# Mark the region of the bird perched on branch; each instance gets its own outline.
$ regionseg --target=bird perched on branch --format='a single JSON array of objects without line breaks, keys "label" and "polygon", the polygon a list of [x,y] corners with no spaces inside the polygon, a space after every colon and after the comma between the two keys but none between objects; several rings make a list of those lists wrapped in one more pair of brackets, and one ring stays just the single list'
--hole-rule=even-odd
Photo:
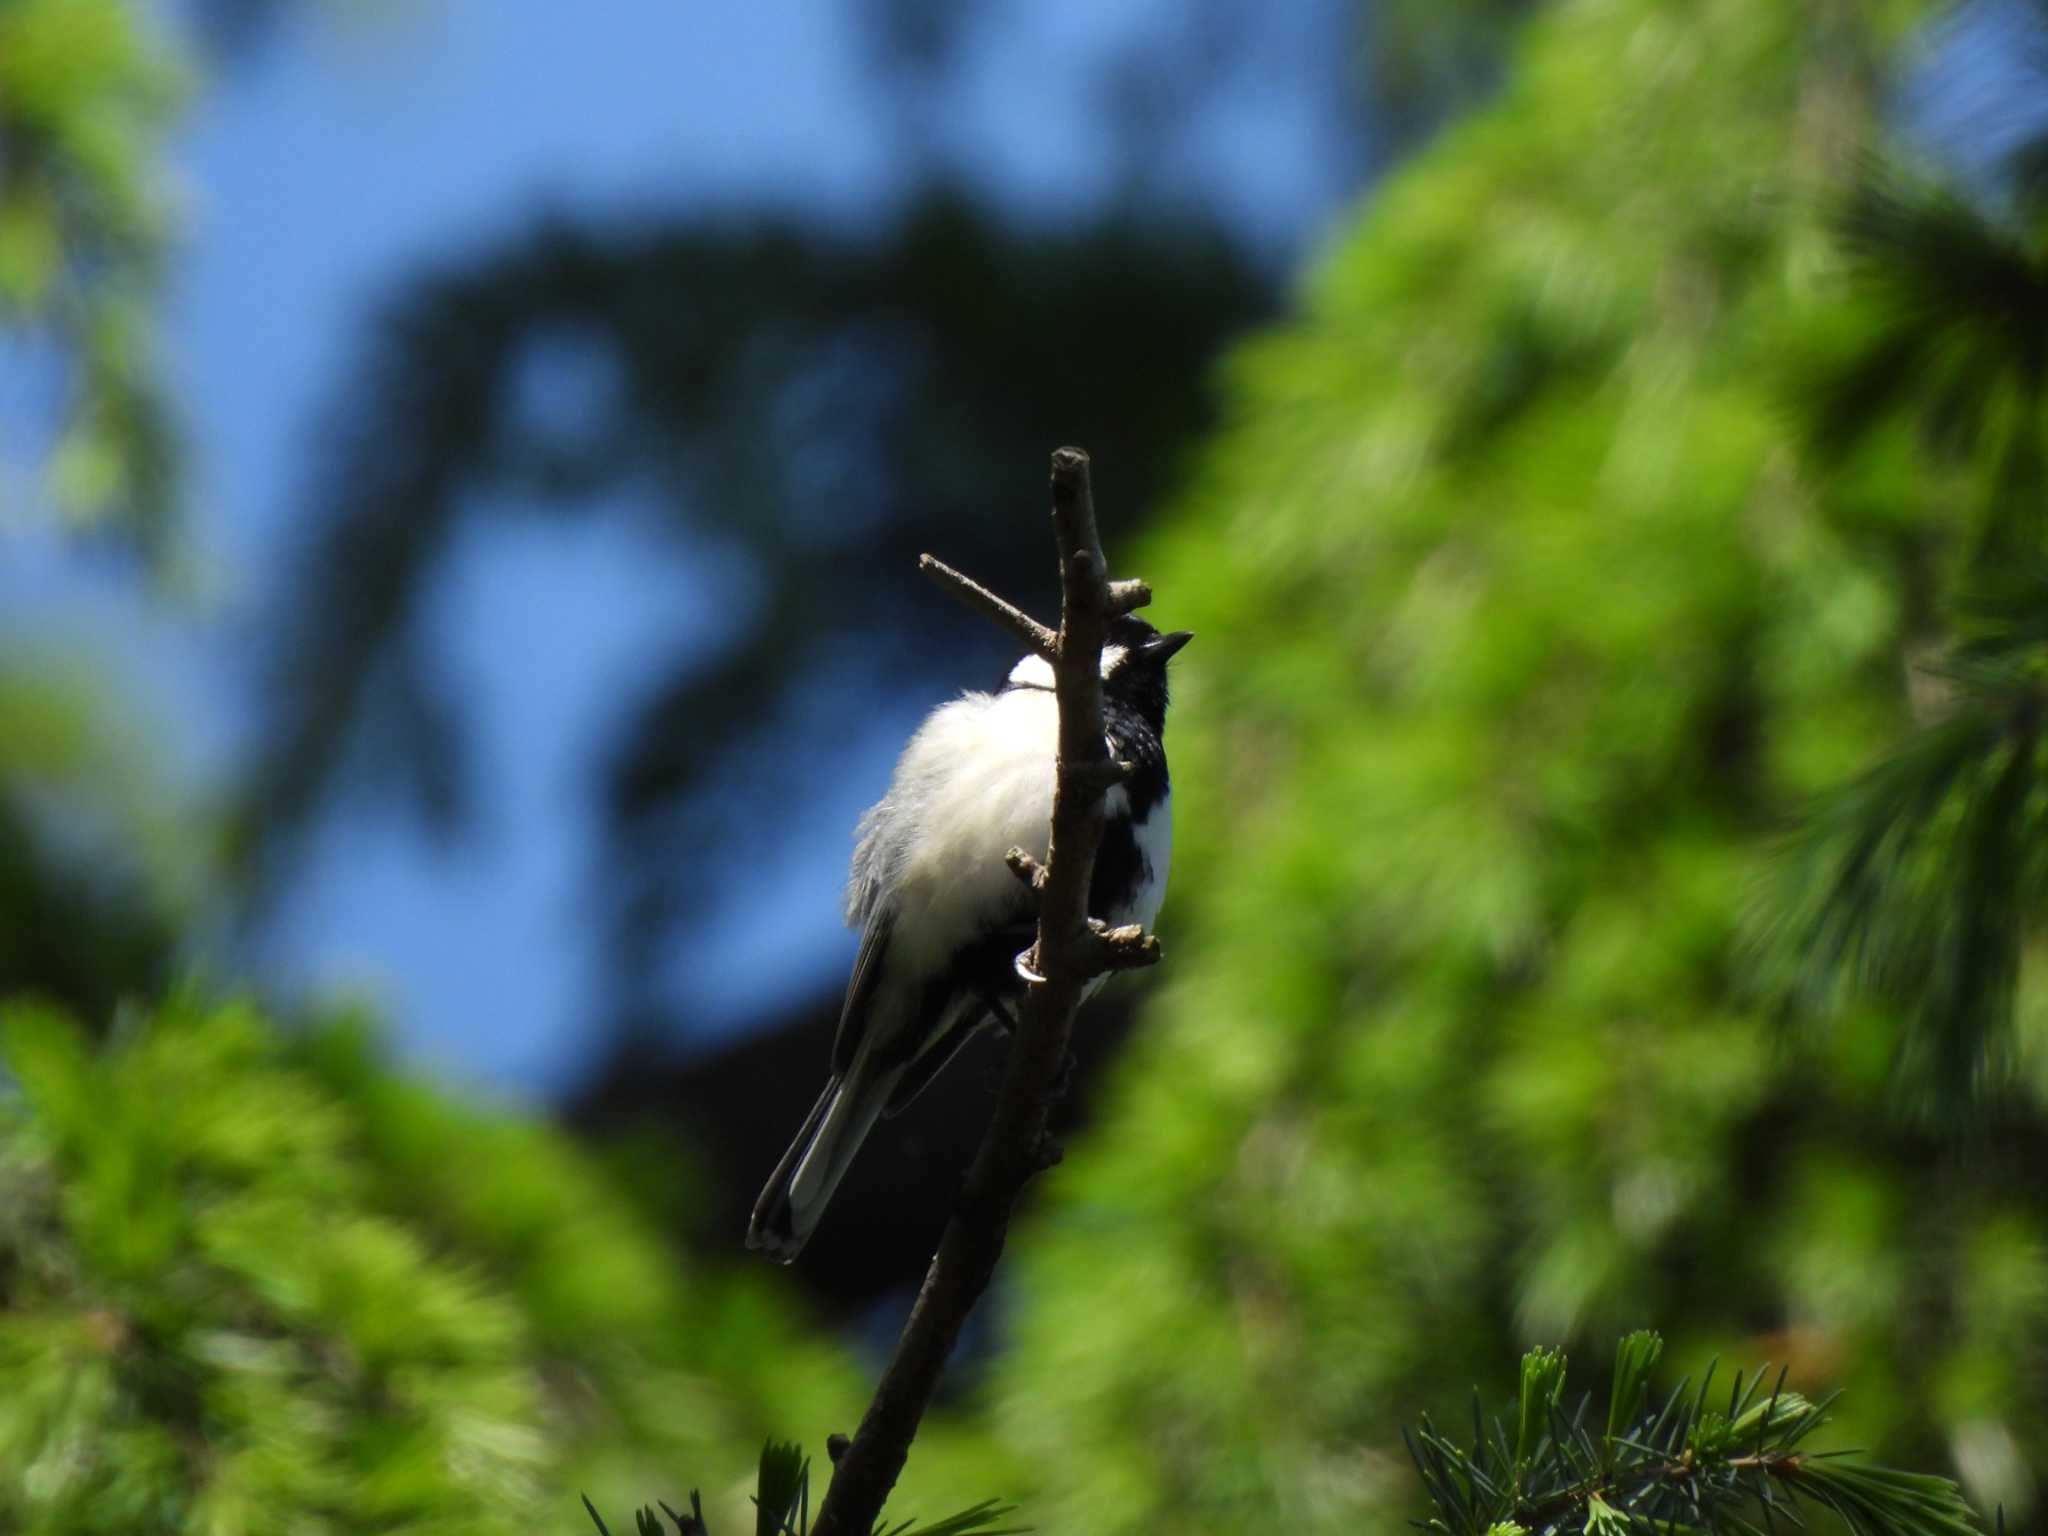
[{"label": "bird perched on branch", "polygon": [[[1004,863],[1013,846],[1044,860],[1049,839],[1059,722],[1051,663],[1034,653],[1019,661],[998,693],[969,692],[931,713],[899,757],[889,790],[859,823],[845,902],[847,919],[863,931],[835,1040],[829,1081],[759,1197],[747,1243],[786,1263],[797,1257],[859,1147],[878,1119],[905,1108],[974,1034],[992,1022],[1009,1023],[1021,989],[1014,958],[1031,944],[1037,917],[1033,897]],[[1111,757],[1132,765],[1127,778],[1104,795],[1105,827],[1092,878],[1088,911],[1112,925],[1152,923],[1164,895],[1170,848],[1169,777],[1163,743],[1168,660],[1190,639],[1125,615],[1112,621],[1101,658],[1105,729]]]}]

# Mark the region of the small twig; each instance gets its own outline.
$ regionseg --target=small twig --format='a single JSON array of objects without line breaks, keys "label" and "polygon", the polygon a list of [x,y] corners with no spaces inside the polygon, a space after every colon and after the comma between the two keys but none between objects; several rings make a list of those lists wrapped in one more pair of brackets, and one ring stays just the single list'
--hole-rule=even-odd
[{"label": "small twig", "polygon": [[1058,634],[970,578],[929,554],[919,557],[919,569],[934,580],[939,586],[1023,640],[1027,648],[1051,661],[1057,658],[1059,639]]},{"label": "small twig", "polygon": [[1047,876],[1046,868],[1020,847],[1013,847],[1005,854],[1005,862],[1013,874],[1030,890],[1035,894],[1042,892]]},{"label": "small twig", "polygon": [[[1690,1448],[1681,1455],[1612,1473],[1562,1489],[1540,1502],[1515,1507],[1507,1517],[1533,1531],[1542,1529],[1596,1497],[1611,1499],[1660,1483],[1684,1483],[1702,1470]],[[1739,1474],[1747,1470],[1766,1477],[1786,1478],[1798,1475],[1802,1458],[1796,1453],[1759,1453],[1728,1458],[1718,1465]]]},{"label": "small twig", "polygon": [[1135,579],[1111,581],[1108,585],[1108,605],[1111,616],[1120,616],[1149,605],[1152,599],[1152,592],[1148,583]]},{"label": "small twig", "polygon": [[1112,928],[1099,919],[1090,918],[1089,931],[1096,944],[1094,963],[1098,972],[1111,972],[1149,967],[1158,963],[1164,956],[1156,938],[1135,923]]},{"label": "small twig", "polygon": [[1009,852],[1007,866],[1041,897],[1036,942],[1016,963],[1025,986],[999,1101],[890,1363],[850,1446],[839,1457],[812,1536],[868,1536],[904,1464],[913,1438],[965,1319],[983,1293],[1001,1254],[1012,1209],[1025,1184],[1061,1155],[1047,1128],[1048,1108],[1059,1084],[1075,1014],[1089,982],[1103,971],[1156,962],[1158,946],[1136,926],[1115,929],[1091,920],[1085,908],[1103,825],[1102,794],[1129,771],[1109,758],[1104,731],[1100,660],[1110,618],[1150,598],[1143,582],[1108,583],[1094,519],[1087,455],[1067,447],[1052,456],[1051,491],[1064,594],[1058,635],[927,555],[919,565],[947,588],[1053,660],[1060,729],[1050,847],[1043,866],[1019,849]]}]

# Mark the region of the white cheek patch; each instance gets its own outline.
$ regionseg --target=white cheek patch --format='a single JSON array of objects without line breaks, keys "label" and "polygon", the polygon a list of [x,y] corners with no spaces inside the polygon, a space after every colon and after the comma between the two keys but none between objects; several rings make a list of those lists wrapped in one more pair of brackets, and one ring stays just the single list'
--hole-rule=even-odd
[{"label": "white cheek patch", "polygon": [[[1023,657],[1011,670],[1007,680],[1014,685],[1049,688],[1056,686],[1053,667],[1045,658],[1034,653]],[[1129,654],[1128,647],[1113,644],[1103,647],[1100,659],[1100,674],[1107,679],[1124,664]]]},{"label": "white cheek patch", "polygon": [[1051,663],[1041,655],[1033,653],[1023,657],[1010,671],[1008,681],[1015,685],[1052,689],[1055,685],[1055,675]]}]

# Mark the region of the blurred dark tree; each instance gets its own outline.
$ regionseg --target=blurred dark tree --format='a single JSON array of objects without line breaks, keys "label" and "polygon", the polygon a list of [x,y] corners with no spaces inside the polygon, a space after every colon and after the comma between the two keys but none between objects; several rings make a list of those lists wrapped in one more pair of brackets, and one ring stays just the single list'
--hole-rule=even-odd
[{"label": "blurred dark tree", "polygon": [[[619,699],[621,721],[602,796],[609,839],[600,886],[615,902],[617,1006],[628,1024],[658,1034],[659,972],[683,925],[720,900],[739,847],[772,846],[792,798],[828,782],[889,688],[926,693],[1006,665],[990,637],[915,580],[914,556],[924,548],[1008,582],[1027,602],[1052,603],[1035,496],[1047,443],[1087,441],[1103,463],[1102,494],[1137,520],[1156,502],[1208,417],[1210,362],[1227,338],[1267,311],[1269,287],[1215,230],[1139,216],[1072,233],[1019,233],[955,198],[932,197],[879,237],[856,238],[791,227],[591,229],[553,222],[500,250],[409,284],[378,325],[376,346],[337,410],[273,655],[269,745],[249,798],[252,857],[275,859],[338,781],[352,741],[378,741],[369,766],[404,785],[434,822],[451,825],[464,806],[459,704],[442,693],[422,630],[442,558],[462,521],[510,504],[586,516],[607,491],[639,499],[684,560],[715,561],[721,573],[716,647],[678,658],[643,696]],[[567,352],[590,397],[565,412],[536,407],[529,381]]]}]

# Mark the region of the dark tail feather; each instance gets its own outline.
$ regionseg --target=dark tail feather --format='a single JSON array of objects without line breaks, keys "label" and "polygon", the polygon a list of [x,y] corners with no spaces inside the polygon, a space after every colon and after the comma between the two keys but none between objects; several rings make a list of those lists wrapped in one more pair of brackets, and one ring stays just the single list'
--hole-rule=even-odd
[{"label": "dark tail feather", "polygon": [[832,1077],[767,1183],[754,1209],[746,1244],[785,1264],[796,1259],[854,1156],[883,1109],[902,1074],[900,1067],[873,1077],[858,1058],[846,1075]]}]

